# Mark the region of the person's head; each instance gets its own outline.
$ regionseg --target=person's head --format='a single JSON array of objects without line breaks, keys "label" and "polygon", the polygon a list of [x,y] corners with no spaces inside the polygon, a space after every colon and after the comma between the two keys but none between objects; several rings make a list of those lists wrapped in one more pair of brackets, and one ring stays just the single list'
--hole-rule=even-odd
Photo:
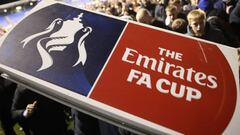
[{"label": "person's head", "polygon": [[171,20],[172,21],[177,18],[177,13],[178,15],[177,11],[177,7],[173,5],[168,5],[170,6],[167,6],[165,10],[166,16],[167,18],[168,16]]},{"label": "person's head", "polygon": [[122,3],[120,2],[116,2],[114,6],[114,7],[116,10],[116,15],[120,15],[122,12]]},{"label": "person's head", "polygon": [[206,13],[203,11],[199,9],[195,9],[197,10],[192,10],[192,11],[188,13],[187,18],[189,24],[189,28],[190,27],[192,31],[195,36],[201,36],[205,34],[206,17]]},{"label": "person's head", "polygon": [[108,7],[105,9],[105,13],[109,15],[116,15],[116,11],[117,12],[115,8],[113,7]]},{"label": "person's head", "polygon": [[124,3],[122,7],[122,15],[127,14],[128,15],[132,13],[133,11],[134,13],[133,8],[133,4],[129,3]]},{"label": "person's head", "polygon": [[169,0],[169,5],[181,5],[181,0]]},{"label": "person's head", "polygon": [[214,2],[210,0],[200,0],[198,4],[198,8],[206,12],[210,12],[214,7]]},{"label": "person's head", "polygon": [[144,8],[142,8],[138,10],[136,15],[136,19],[138,23],[139,22],[147,24],[151,24],[151,23],[153,19],[153,18],[148,10]]},{"label": "person's head", "polygon": [[181,12],[183,5],[182,6],[182,1],[180,0],[169,0],[169,1],[168,5],[172,5],[176,6],[177,12]]},{"label": "person's head", "polygon": [[199,1],[200,0],[190,0],[191,4],[192,5],[197,6]]},{"label": "person's head", "polygon": [[187,32],[187,21],[183,19],[179,18],[177,20],[176,18],[173,22],[171,28],[172,26],[172,30],[180,33],[184,33],[183,34]]}]

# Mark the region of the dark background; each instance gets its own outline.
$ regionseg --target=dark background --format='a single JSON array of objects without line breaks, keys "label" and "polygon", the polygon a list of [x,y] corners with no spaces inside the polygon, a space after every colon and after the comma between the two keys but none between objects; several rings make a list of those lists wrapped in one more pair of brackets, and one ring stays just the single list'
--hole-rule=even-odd
[{"label": "dark background", "polygon": [[0,3],[0,4],[4,4],[12,2],[18,1],[20,0],[1,0]]}]

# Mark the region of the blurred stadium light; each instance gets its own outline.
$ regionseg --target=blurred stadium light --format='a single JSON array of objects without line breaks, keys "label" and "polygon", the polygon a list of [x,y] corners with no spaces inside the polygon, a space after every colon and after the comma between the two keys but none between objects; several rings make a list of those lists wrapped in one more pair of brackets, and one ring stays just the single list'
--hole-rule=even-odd
[{"label": "blurred stadium light", "polygon": [[[26,13],[27,12],[33,8],[37,3],[45,0],[0,0],[0,26],[6,29],[7,30],[9,30],[13,25],[17,23],[23,18]],[[58,0],[78,7],[82,7],[82,5],[89,3],[94,0]],[[44,1],[48,1],[50,0],[46,0]]]}]

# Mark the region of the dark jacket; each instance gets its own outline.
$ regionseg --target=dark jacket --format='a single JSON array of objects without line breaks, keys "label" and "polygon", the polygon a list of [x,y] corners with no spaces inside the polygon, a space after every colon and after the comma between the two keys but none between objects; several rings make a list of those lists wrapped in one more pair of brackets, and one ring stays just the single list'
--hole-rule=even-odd
[{"label": "dark jacket", "polygon": [[234,29],[232,29],[232,28],[228,22],[228,18],[229,16],[225,13],[227,12],[220,10],[215,10],[217,9],[213,10],[208,14],[207,22],[216,29],[216,28],[222,31],[222,32],[224,36],[227,40],[228,42],[228,46],[233,47],[239,47],[239,41],[236,34],[234,33]]},{"label": "dark jacket", "polygon": [[72,114],[74,122],[74,135],[99,135],[100,133],[98,119],[95,118],[91,116],[78,111],[74,109],[72,109]]},{"label": "dark jacket", "polygon": [[[207,23],[206,22],[205,33],[203,36],[199,37],[196,38],[199,38],[204,39],[210,41],[218,43],[225,45],[229,44],[228,43],[228,42],[221,31],[218,29],[214,28],[210,25]],[[187,33],[185,34],[193,37],[196,37],[192,31],[189,25],[187,28]]]},{"label": "dark jacket", "polygon": [[0,78],[0,114],[1,126],[3,130],[6,135],[16,135],[13,129],[13,127],[15,123],[11,117],[11,109],[12,101],[16,86],[16,84],[12,82],[1,77]]},{"label": "dark jacket", "polygon": [[235,35],[237,35],[240,42],[240,0],[239,0],[236,6],[231,13],[229,18],[229,22],[234,31]]},{"label": "dark jacket", "polygon": [[12,99],[16,88],[16,84],[12,82],[1,77],[0,78],[0,108],[5,107],[11,106],[12,102]]},{"label": "dark jacket", "polygon": [[[66,134],[66,130],[65,115],[63,110],[64,108],[62,105],[49,99],[31,91],[21,86],[18,86],[15,93],[12,106],[12,115],[14,119],[16,119],[18,123],[22,126],[27,135],[64,135]],[[27,105],[32,103],[37,100],[37,108],[33,114],[33,115],[28,118],[23,117],[23,113]]]}]

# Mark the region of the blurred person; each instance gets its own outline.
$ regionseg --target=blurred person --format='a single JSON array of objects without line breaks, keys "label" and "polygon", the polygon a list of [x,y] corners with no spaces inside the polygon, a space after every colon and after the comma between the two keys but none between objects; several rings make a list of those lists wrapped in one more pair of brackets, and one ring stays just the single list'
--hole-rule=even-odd
[{"label": "blurred person", "polygon": [[[107,7],[105,11],[106,14],[111,15],[116,15],[116,9],[113,7]],[[104,12],[103,10],[102,12]]]},{"label": "blurred person", "polygon": [[153,0],[140,0],[141,2],[141,6],[149,11],[152,17],[153,16],[154,18],[155,6],[156,8],[156,3],[153,2]]},{"label": "blurred person", "polygon": [[136,15],[136,18],[137,22],[141,22],[142,23],[147,24],[161,28],[163,28],[167,29],[167,27],[163,22],[159,21],[152,17],[150,13],[147,9],[143,8],[139,9]]},{"label": "blurred person", "polygon": [[114,6],[114,7],[116,10],[116,14],[114,15],[118,16],[121,15],[123,6],[122,3],[123,2],[119,2],[117,1]]},{"label": "blurred person", "polygon": [[189,3],[191,1],[189,0],[181,0],[183,6],[184,5],[185,5]]},{"label": "blurred person", "polygon": [[120,18],[128,20],[134,20],[134,18],[136,15],[136,14],[133,10],[133,5],[129,3],[124,3],[123,5],[122,12],[120,16]]},{"label": "blurred person", "polygon": [[101,1],[97,1],[94,3],[94,7],[93,10],[97,12],[104,13],[106,12],[106,8],[108,8],[106,5],[106,3]]},{"label": "blurred person", "polygon": [[178,18],[181,18],[186,20],[186,15],[184,14],[182,5],[181,0],[169,0],[168,6],[167,6],[165,10],[166,16],[165,23],[166,25],[171,27],[171,25],[173,21],[174,20]]},{"label": "blurred person", "polygon": [[214,0],[213,6],[214,8],[219,10],[223,10],[228,14],[230,14],[231,10],[232,11],[233,7],[235,7],[236,3],[236,1],[234,0]]},{"label": "blurred person", "polygon": [[198,8],[202,10],[207,14],[212,10],[214,9],[214,4],[213,0],[200,0],[198,4]]},{"label": "blurred person", "polygon": [[168,5],[165,10],[166,15],[165,24],[166,25],[170,27],[171,27],[172,23],[175,19],[177,19],[178,14],[177,11],[177,7],[173,5]]},{"label": "blurred person", "polygon": [[155,13],[154,17],[158,20],[164,22],[164,21],[166,18],[165,8],[167,7],[168,3],[169,0],[159,0],[159,1],[156,6],[155,9]]},{"label": "blurred person", "polygon": [[225,10],[226,9],[226,5],[224,1],[225,0],[214,0],[213,3],[213,8],[216,9],[221,10]]},{"label": "blurred person", "polygon": [[234,32],[229,23],[229,17],[227,13],[224,10],[214,9],[210,11],[207,17],[207,22],[212,26],[217,29],[221,30],[228,43],[227,45],[231,47],[236,47],[240,44],[239,43],[238,39]]},{"label": "blurred person", "polygon": [[183,4],[182,0],[169,0],[169,1],[168,5],[172,5],[176,6],[177,16],[177,18],[181,18],[186,20],[186,15],[183,10]]},{"label": "blurred person", "polygon": [[187,35],[203,39],[218,43],[224,44],[224,45],[228,44],[226,39],[221,31],[218,29],[213,28],[211,25],[206,22],[206,13],[203,11],[199,9],[195,10],[190,11],[187,17],[188,21],[187,33],[186,33]]},{"label": "blurred person", "polygon": [[183,10],[185,14],[187,14],[191,11],[199,8],[198,7],[199,0],[190,0],[190,4],[189,2],[188,4],[183,6]]},{"label": "blurred person", "polygon": [[222,0],[226,6],[225,10],[228,15],[230,15],[230,14],[234,8],[235,6],[236,8],[236,5],[238,1],[239,0]]},{"label": "blurred person", "polygon": [[[137,15],[138,10],[139,10],[144,7],[140,6],[142,5],[137,2],[134,1],[132,2],[133,6],[133,10]],[[134,19],[135,18],[134,20],[136,20],[136,15],[135,15]]]},{"label": "blurred person", "polygon": [[0,76],[0,119],[2,128],[5,135],[16,135],[14,131],[13,127],[15,123],[11,116],[11,108],[13,96],[16,88],[16,84],[8,80],[7,80]]},{"label": "blurred person", "polygon": [[72,109],[72,114],[74,126],[74,135],[99,135],[100,133],[98,119],[97,119],[93,117],[78,111],[74,109]]},{"label": "blurred person", "polygon": [[183,5],[181,0],[169,0],[169,1],[168,5],[172,5],[176,6],[176,9],[178,13],[182,12],[183,8]]},{"label": "blurred person", "polygon": [[120,135],[139,135],[128,130],[121,128],[119,128],[119,131]]},{"label": "blurred person", "polygon": [[176,18],[173,22],[171,28],[172,26],[172,30],[177,32],[180,33],[184,34],[187,33],[187,25],[188,25],[186,20],[179,18],[177,20]]},{"label": "blurred person", "polygon": [[104,121],[100,120],[99,119],[99,123],[100,135],[120,135],[119,129],[120,128],[116,126]]},{"label": "blurred person", "polygon": [[[239,42],[240,40],[240,2],[239,0],[235,7],[232,11],[229,18],[229,22],[231,26],[234,31],[234,34],[237,35]],[[240,45],[240,44],[238,44],[238,48]]]},{"label": "blurred person", "polygon": [[[118,127],[103,121],[93,117],[89,115],[78,111],[79,110],[73,109],[72,110],[72,114],[74,122],[74,135],[120,135],[120,128],[118,128]],[[122,133],[121,135],[123,135]]]},{"label": "blurred person", "polygon": [[11,113],[12,111],[12,116],[19,124],[23,129],[26,135],[66,135],[67,133],[67,126],[65,121],[66,117],[65,113],[64,112],[64,106],[56,102],[38,94],[20,85],[18,85],[14,95]]}]

